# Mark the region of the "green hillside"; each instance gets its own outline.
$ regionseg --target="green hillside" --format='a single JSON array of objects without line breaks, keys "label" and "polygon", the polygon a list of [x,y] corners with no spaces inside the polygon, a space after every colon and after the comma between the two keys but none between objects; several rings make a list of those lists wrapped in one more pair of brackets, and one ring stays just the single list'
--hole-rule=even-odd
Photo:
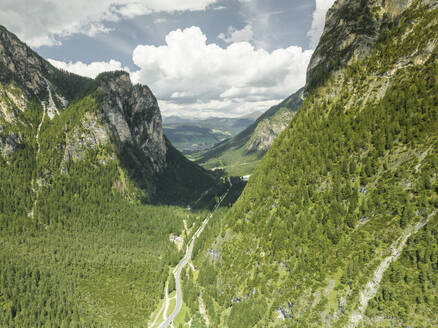
[{"label": "green hillside", "polygon": [[[355,47],[324,77],[321,83],[307,86],[305,101],[287,129],[280,135],[254,172],[242,196],[222,220],[216,220],[209,231],[199,240],[195,267],[202,267],[196,278],[186,272],[186,278],[201,292],[212,327],[434,327],[438,325],[438,269],[437,265],[438,201],[438,11],[433,1],[417,1],[400,15],[400,5],[390,0],[381,5],[373,1],[338,1],[328,14],[326,27],[319,48],[330,42],[333,51],[339,51],[341,33],[331,34],[330,27],[351,30],[370,20],[376,30],[357,30]],[[334,57],[326,53],[326,60],[331,61]]]},{"label": "green hillside", "polygon": [[[0,27],[0,300],[0,327],[144,327],[162,296],[169,270],[183,255],[169,239],[170,234],[180,235],[199,224],[208,212],[192,212],[184,208],[219,183],[213,175],[189,161],[168,142],[161,133],[161,116],[155,98],[146,86],[132,85],[126,72],[113,72],[101,74],[94,80],[57,70],[5,29]],[[185,205],[171,208],[169,204]]]},{"label": "green hillside", "polygon": [[289,97],[279,104],[271,108],[257,119],[254,123],[234,137],[224,141],[212,148],[204,152],[197,153],[190,156],[196,163],[208,169],[223,169],[228,175],[235,176],[243,176],[251,174],[251,173],[269,148],[275,138],[287,125],[301,104],[302,89]]}]

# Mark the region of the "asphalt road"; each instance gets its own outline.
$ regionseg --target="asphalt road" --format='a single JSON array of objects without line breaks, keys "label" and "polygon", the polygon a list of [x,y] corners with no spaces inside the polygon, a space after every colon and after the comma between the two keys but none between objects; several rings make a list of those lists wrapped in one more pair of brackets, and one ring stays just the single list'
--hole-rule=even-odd
[{"label": "asphalt road", "polygon": [[160,324],[159,328],[167,328],[173,321],[179,313],[182,307],[183,301],[182,296],[182,292],[180,276],[183,268],[187,265],[191,258],[192,253],[195,242],[206,226],[216,210],[220,205],[228,193],[232,186],[231,180],[229,180],[230,186],[223,196],[219,200],[212,212],[203,222],[201,226],[192,237],[190,242],[186,249],[186,253],[182,260],[179,262],[173,271],[175,277],[176,287],[176,306],[174,310],[170,316],[166,320]]}]

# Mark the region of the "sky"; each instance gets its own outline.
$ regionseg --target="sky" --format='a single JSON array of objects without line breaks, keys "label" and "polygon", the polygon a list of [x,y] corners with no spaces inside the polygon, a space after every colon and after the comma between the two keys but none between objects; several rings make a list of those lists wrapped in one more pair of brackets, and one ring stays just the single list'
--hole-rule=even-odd
[{"label": "sky", "polygon": [[132,82],[148,85],[157,98],[163,116],[178,116],[203,118],[212,116],[235,117],[258,111],[265,111],[293,93],[305,84],[306,68],[323,30],[326,12],[336,0],[71,0],[1,0],[0,22],[55,66],[85,76],[93,78],[103,71],[123,69],[130,72]]}]

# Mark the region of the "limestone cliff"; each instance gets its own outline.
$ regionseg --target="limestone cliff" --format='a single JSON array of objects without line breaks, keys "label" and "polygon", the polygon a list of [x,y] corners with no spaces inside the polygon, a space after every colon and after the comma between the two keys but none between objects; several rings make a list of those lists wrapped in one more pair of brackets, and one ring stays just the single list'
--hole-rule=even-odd
[{"label": "limestone cliff", "polygon": [[[339,69],[351,63],[357,59],[362,59],[368,55],[373,48],[382,32],[388,29],[399,20],[402,13],[413,4],[418,3],[418,1],[408,0],[363,0],[359,1],[341,0],[337,0],[327,14],[325,27],[319,43],[312,57],[307,70],[306,93],[309,89],[322,84],[329,76]],[[438,7],[438,1],[434,0],[424,0],[420,3],[431,9]]]},{"label": "limestone cliff", "polygon": [[86,78],[57,69],[19,40],[16,36],[0,26],[0,160],[14,162],[18,150],[22,150],[30,157],[28,165],[35,165],[34,178],[30,183],[36,199],[42,190],[56,184],[57,180],[73,179],[72,174],[77,171],[87,171],[90,166],[105,171],[117,169],[110,178],[126,198],[169,203],[186,203],[197,199],[201,193],[215,183],[215,178],[206,171],[189,162],[173,148],[170,155],[167,149],[171,148],[163,133],[161,113],[156,99],[148,87],[140,84],[133,85],[128,73],[121,71],[101,73],[96,79]]},{"label": "limestone cliff", "polygon": [[256,126],[246,146],[246,150],[250,153],[255,152],[266,152],[272,144],[277,136],[287,127],[301,105],[303,97],[303,89],[298,90],[298,91],[278,105],[273,107],[272,109],[261,116],[256,122]]},{"label": "limestone cliff", "polygon": [[114,140],[120,149],[124,143],[130,143],[139,149],[151,160],[153,171],[157,173],[162,171],[166,166],[166,147],[163,134],[161,114],[158,105],[157,100],[147,86],[137,85],[132,85],[129,76],[126,72],[101,74],[97,79],[100,83],[98,90],[103,93],[101,105],[103,115]]}]

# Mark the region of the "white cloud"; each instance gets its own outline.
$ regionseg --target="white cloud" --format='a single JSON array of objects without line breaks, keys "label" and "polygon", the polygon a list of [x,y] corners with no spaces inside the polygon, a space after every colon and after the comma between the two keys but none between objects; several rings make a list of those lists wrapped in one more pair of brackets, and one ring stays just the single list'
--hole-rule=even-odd
[{"label": "white cloud", "polygon": [[159,24],[167,22],[167,19],[165,18],[157,18],[154,20],[154,24]]},{"label": "white cloud", "polygon": [[167,116],[194,117],[203,119],[214,116],[215,117],[240,117],[247,114],[261,111],[264,112],[269,108],[279,103],[284,99],[276,99],[264,101],[256,101],[252,102],[241,99],[212,100],[204,102],[200,101],[188,104],[182,104],[159,99],[158,102],[163,116]]},{"label": "white cloud", "polygon": [[313,18],[311,28],[307,35],[310,37],[310,44],[311,48],[315,48],[317,45],[324,28],[325,24],[325,20],[326,14],[328,10],[333,4],[336,0],[316,0],[316,5],[315,10],[313,13]]},{"label": "white cloud", "polygon": [[104,26],[104,22],[116,22],[122,19],[148,14],[154,12],[198,11],[206,9],[210,5],[218,1],[216,0],[98,0],[76,0],[72,1],[64,0],[33,0],[30,5],[29,0],[1,0],[0,22],[30,45],[34,47],[60,45],[60,38],[69,36],[76,33],[80,33],[92,36],[98,33],[109,32]]},{"label": "white cloud", "polygon": [[47,59],[51,64],[56,67],[79,75],[94,78],[99,74],[103,72],[109,71],[120,70],[124,70],[129,72],[129,68],[123,67],[121,63],[115,60],[111,60],[108,62],[95,62],[88,64],[84,63],[80,61],[76,62],[68,62],[68,63],[51,59]]},{"label": "white cloud", "polygon": [[222,48],[215,44],[207,44],[206,36],[202,32],[199,27],[192,27],[182,30],[171,31],[166,37],[166,45],[160,46],[143,45],[137,46],[133,53],[133,61],[141,69],[132,75],[133,81],[148,85],[162,102],[162,111],[166,116],[169,111],[185,110],[185,114],[198,115],[200,111],[213,113],[244,114],[258,110],[265,110],[271,105],[291,94],[304,85],[307,65],[312,54],[311,50],[304,51],[299,47],[294,46],[269,52],[262,49],[256,49],[247,42],[239,42],[230,44],[227,48]]},{"label": "white cloud", "polygon": [[227,36],[223,33],[219,34],[217,38],[221,39],[227,43],[246,42],[250,42],[253,38],[253,33],[252,26],[250,25],[246,25],[243,29],[239,30],[238,30],[231,26],[228,27]]}]

